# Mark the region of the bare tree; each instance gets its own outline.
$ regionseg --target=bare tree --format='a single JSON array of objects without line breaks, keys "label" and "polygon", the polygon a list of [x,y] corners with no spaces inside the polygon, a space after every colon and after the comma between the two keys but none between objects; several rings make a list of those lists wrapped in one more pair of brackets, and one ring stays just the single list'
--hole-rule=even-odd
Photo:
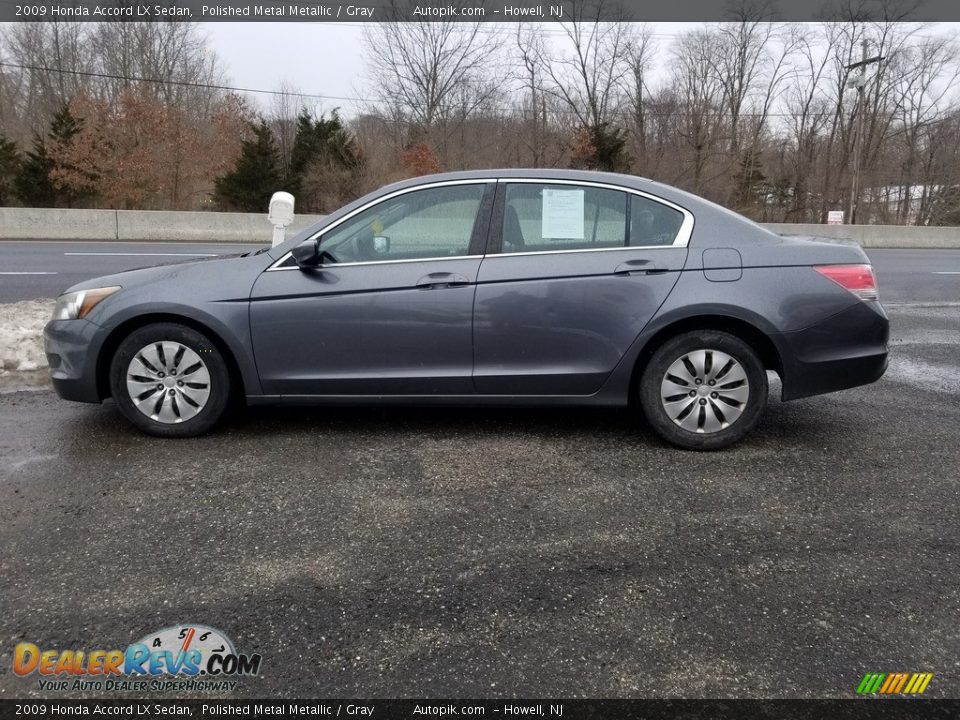
[{"label": "bare tree", "polygon": [[208,46],[208,40],[197,23],[167,22],[100,23],[92,26],[90,44],[96,57],[95,70],[107,76],[100,81],[98,94],[108,99],[117,97],[120,92],[138,84],[138,78],[151,79],[146,90],[163,102],[176,106],[199,117],[207,116],[223,96],[224,92],[208,86],[225,84],[224,73],[217,56]]},{"label": "bare tree", "polygon": [[960,66],[956,65],[957,49],[955,41],[952,37],[922,39],[918,45],[901,49],[896,60],[895,83],[896,123],[899,127],[897,140],[902,149],[895,202],[895,221],[899,223],[910,222],[916,185],[920,183],[921,208],[925,205],[933,185],[957,181],[957,172],[951,172],[945,177],[918,176],[922,160],[924,143],[929,141],[929,127],[945,118],[951,109],[949,95],[960,73]]},{"label": "bare tree", "polygon": [[627,60],[629,68],[627,87],[627,96],[632,129],[631,136],[633,140],[634,157],[642,167],[649,168],[651,163],[647,148],[648,126],[649,121],[648,112],[652,97],[650,79],[654,69],[654,59],[657,49],[652,30],[644,24],[636,33],[628,48]]},{"label": "bare tree", "polygon": [[438,130],[442,133],[449,132],[449,125],[464,122],[497,95],[498,87],[495,64],[503,44],[498,29],[476,23],[392,22],[371,24],[364,37],[370,84],[389,114],[410,124],[415,133],[429,138]]},{"label": "bare tree", "polygon": [[571,47],[569,53],[544,50],[541,62],[549,81],[546,85],[546,91],[561,100],[570,115],[580,127],[598,127],[611,122],[623,99],[631,71],[630,59],[634,32],[631,24],[623,22],[599,22],[593,19],[602,9],[602,0],[597,7],[589,7],[583,2],[573,3],[571,20],[556,23],[563,31]]},{"label": "bare tree", "polygon": [[284,176],[288,174],[291,156],[297,132],[298,115],[307,109],[307,101],[292,84],[287,81],[282,81],[278,93],[272,96],[269,108],[266,114],[266,118],[275,136],[280,157],[282,172]]},{"label": "bare tree", "polygon": [[796,69],[789,81],[784,105],[789,142],[792,146],[788,162],[789,192],[790,198],[786,213],[786,220],[798,222],[811,221],[808,211],[811,200],[811,177],[816,167],[822,134],[829,121],[829,101],[823,90],[823,80],[827,72],[832,52],[830,47],[821,47],[813,31],[802,29],[795,33],[794,42],[798,56]]},{"label": "bare tree", "polygon": [[533,167],[540,167],[543,163],[543,142],[546,126],[546,106],[543,87],[543,75],[544,71],[541,61],[544,56],[543,37],[538,29],[528,24],[518,24],[516,34],[517,51],[522,65],[520,80],[525,94],[529,99],[521,100],[518,104],[523,124],[529,126],[529,130],[524,135],[524,143],[531,153]]},{"label": "bare tree", "polygon": [[683,181],[688,177],[695,192],[703,192],[708,162],[721,151],[724,89],[715,72],[714,64],[719,42],[716,34],[706,30],[698,30],[684,34],[674,45],[672,83],[679,107],[677,114],[676,133],[685,141],[690,159],[675,180]]},{"label": "bare tree", "polygon": [[30,22],[13,24],[4,29],[7,62],[20,66],[6,76],[14,106],[6,110],[19,120],[13,136],[23,140],[34,134],[44,134],[47,123],[54,113],[66,105],[74,95],[90,86],[91,79],[73,72],[88,66],[91,51],[85,40],[85,24],[74,22]]}]

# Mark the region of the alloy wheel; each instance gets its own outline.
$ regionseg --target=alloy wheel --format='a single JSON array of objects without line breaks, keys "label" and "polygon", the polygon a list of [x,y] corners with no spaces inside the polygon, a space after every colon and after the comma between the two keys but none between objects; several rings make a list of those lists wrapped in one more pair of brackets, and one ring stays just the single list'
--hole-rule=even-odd
[{"label": "alloy wheel", "polygon": [[153,420],[168,424],[180,423],[191,419],[202,411],[210,395],[211,377],[206,365],[197,353],[181,343],[170,341],[150,343],[139,350],[129,364],[126,375],[126,385],[130,398],[139,411]]},{"label": "alloy wheel", "polygon": [[736,422],[746,407],[750,395],[747,374],[740,362],[727,353],[710,349],[701,349],[687,353],[671,364],[662,378],[660,390],[661,405],[668,416],[676,425],[687,431],[705,434],[714,433],[724,429]]}]

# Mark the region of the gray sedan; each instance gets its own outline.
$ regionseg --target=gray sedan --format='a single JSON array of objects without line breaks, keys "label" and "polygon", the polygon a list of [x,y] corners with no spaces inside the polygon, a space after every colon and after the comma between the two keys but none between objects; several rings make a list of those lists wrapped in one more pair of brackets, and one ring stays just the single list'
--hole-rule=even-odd
[{"label": "gray sedan", "polygon": [[404,404],[637,406],[660,437],[685,449],[717,449],[740,440],[758,423],[768,395],[767,370],[780,375],[784,401],[875,382],[887,367],[888,320],[878,300],[875,277],[863,251],[857,246],[781,237],[728,210],[674,188],[634,176],[559,170],[502,170],[434,175],[387,186],[350,204],[278,247],[242,255],[135,270],[80,283],[61,295],[44,335],[52,380],[61,398],[94,403],[112,396],[119,410],[142,431],[164,437],[194,436],[212,429],[231,401],[259,404]]}]

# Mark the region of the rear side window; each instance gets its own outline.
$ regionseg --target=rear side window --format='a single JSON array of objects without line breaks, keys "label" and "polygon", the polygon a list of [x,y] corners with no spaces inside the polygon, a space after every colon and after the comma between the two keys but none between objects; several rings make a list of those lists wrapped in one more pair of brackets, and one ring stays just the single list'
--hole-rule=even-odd
[{"label": "rear side window", "polygon": [[631,200],[631,210],[629,244],[633,246],[647,246],[670,245],[674,242],[683,223],[684,217],[682,212],[663,204],[638,195],[632,195]]},{"label": "rear side window", "polygon": [[594,249],[624,247],[626,243],[627,196],[625,192],[600,188],[562,184],[514,183],[507,184],[505,197],[502,253]]}]

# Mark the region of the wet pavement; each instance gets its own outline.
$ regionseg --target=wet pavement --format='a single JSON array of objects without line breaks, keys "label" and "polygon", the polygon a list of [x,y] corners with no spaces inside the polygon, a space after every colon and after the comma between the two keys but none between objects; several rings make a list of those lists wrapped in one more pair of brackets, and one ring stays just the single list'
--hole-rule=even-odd
[{"label": "wet pavement", "polygon": [[0,697],[42,696],[35,675],[22,679],[10,671],[14,644],[29,641],[46,648],[121,648],[159,628],[193,621],[222,629],[242,652],[262,654],[260,676],[239,680],[233,696],[688,697],[850,697],[865,672],[934,672],[927,697],[960,697],[960,307],[892,304],[892,368],[875,385],[784,404],[773,394],[755,435],[729,451],[702,455],[670,449],[627,411],[419,409],[261,409],[238,412],[213,436],[170,442],[139,435],[112,407],[66,404],[47,391],[0,393],[0,575]]}]

